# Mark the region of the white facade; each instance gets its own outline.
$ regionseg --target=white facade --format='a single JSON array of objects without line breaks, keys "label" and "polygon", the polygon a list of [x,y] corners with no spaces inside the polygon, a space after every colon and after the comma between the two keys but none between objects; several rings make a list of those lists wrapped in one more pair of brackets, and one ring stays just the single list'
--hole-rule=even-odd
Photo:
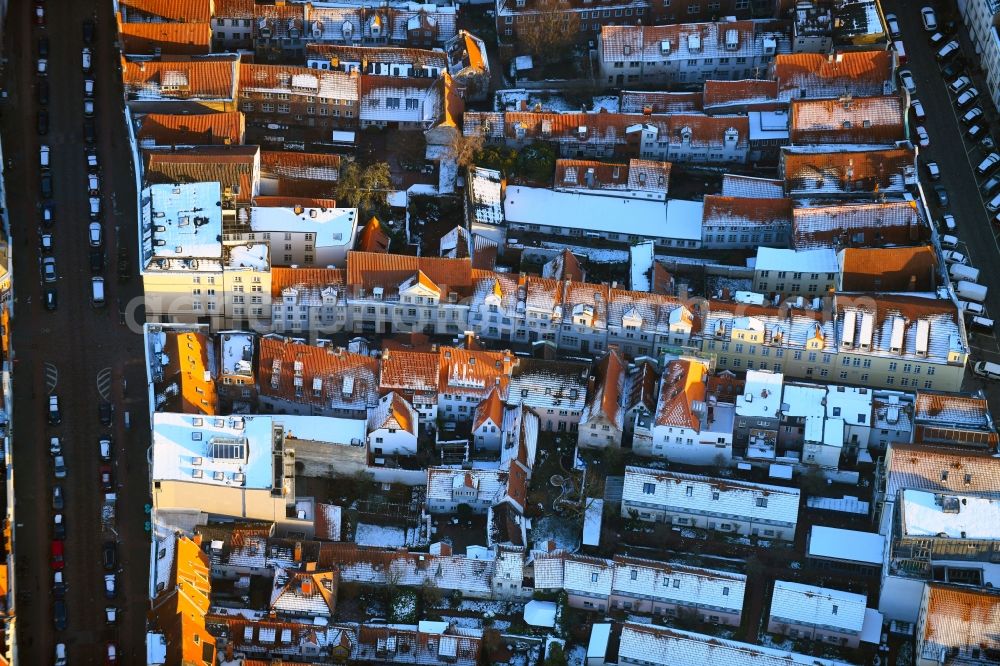
[{"label": "white facade", "polygon": [[970,39],[977,55],[977,59],[985,73],[990,96],[995,106],[1000,105],[1000,40],[995,23],[997,15],[1000,11],[1000,3],[996,0],[967,0],[959,5],[964,21],[968,29]]},{"label": "white facade", "polygon": [[250,218],[249,231],[238,235],[239,240],[266,241],[271,246],[273,264],[279,266],[328,267],[332,266],[343,267],[346,262],[347,252],[354,248],[357,232],[358,210],[351,208],[252,207],[249,212]]},{"label": "white facade", "polygon": [[404,398],[395,393],[389,393],[381,398],[377,406],[370,411],[368,425],[368,443],[371,454],[377,458],[388,455],[397,456],[409,456],[417,454],[418,417],[417,413]]}]

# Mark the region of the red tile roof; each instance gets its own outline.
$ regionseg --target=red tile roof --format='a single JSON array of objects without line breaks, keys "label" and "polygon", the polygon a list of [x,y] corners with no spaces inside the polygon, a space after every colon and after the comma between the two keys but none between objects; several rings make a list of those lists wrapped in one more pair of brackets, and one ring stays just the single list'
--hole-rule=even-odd
[{"label": "red tile roof", "polygon": [[437,393],[440,369],[439,364],[439,357],[437,353],[429,353],[391,350],[383,353],[379,386],[383,392],[399,390],[405,394],[412,395],[416,393]]},{"label": "red tile roof", "polygon": [[504,405],[498,390],[494,388],[485,399],[480,402],[477,406],[473,416],[472,430],[476,430],[485,422],[490,419],[499,429],[503,424]]},{"label": "red tile roof", "polygon": [[233,18],[252,19],[255,15],[254,11],[256,4],[255,0],[213,0],[214,8],[214,17],[219,18]]},{"label": "red tile roof", "polygon": [[606,163],[593,160],[571,159],[557,159],[556,164],[553,187],[586,188],[600,189],[607,188],[613,188],[624,189],[628,183],[628,165],[624,163]]},{"label": "red tile roof", "polygon": [[916,203],[912,201],[888,201],[873,203],[852,203],[836,205],[794,207],[793,212],[792,246],[796,249],[811,249],[829,247],[904,245],[922,244],[930,238],[930,229],[923,219]]},{"label": "red tile roof", "polygon": [[[157,383],[157,393],[167,397],[162,409],[182,413],[215,415],[217,406],[217,396],[210,358],[212,340],[206,335],[194,332],[179,332],[167,330],[164,352],[169,362],[162,372],[163,379]],[[175,393],[164,390],[172,385],[179,390]]]},{"label": "red tile roof", "polygon": [[199,114],[148,114],[141,117],[137,138],[139,142],[150,141],[159,146],[180,145],[205,145],[242,144],[245,136],[245,118],[240,111]]},{"label": "red tile roof", "polygon": [[[364,410],[377,404],[377,394],[379,370],[377,360],[365,355],[348,352],[342,349],[299,344],[263,337],[260,341],[257,374],[261,396],[268,396],[326,409],[341,407],[352,410]],[[321,390],[317,393],[314,389],[316,379],[321,382]]]},{"label": "red tile roof", "polygon": [[214,57],[202,59],[182,60],[137,60],[123,59],[122,76],[125,94],[129,100],[146,99],[172,99],[189,100],[194,99],[231,101],[236,99],[238,82],[237,75],[238,59]]},{"label": "red tile roof", "polygon": [[122,43],[122,52],[131,55],[157,55],[162,52],[172,55],[206,55],[210,53],[212,32],[209,22],[196,23],[141,22],[143,23],[120,23],[120,36]]},{"label": "red tile roof", "polygon": [[699,92],[655,92],[623,91],[620,96],[620,112],[625,113],[646,113],[659,114],[697,112],[703,109],[703,94]]},{"label": "red tile roof", "polygon": [[778,83],[773,80],[746,79],[733,81],[719,80],[706,81],[703,90],[703,104],[704,108],[742,104],[750,105],[759,110],[772,110],[778,107],[777,103]]},{"label": "red tile roof", "polygon": [[323,182],[332,187],[332,183],[338,179],[341,166],[341,157],[335,154],[319,153],[307,153],[295,151],[274,151],[262,150],[261,155],[261,167],[262,171],[284,178],[317,181]]},{"label": "red tile roof", "polygon": [[700,362],[689,360],[674,360],[667,364],[662,377],[659,402],[655,421],[656,425],[663,425],[693,429],[699,432],[701,424],[698,416],[692,412],[692,402],[705,400],[706,385],[703,378],[708,370]]},{"label": "red tile roof", "polygon": [[845,248],[841,254],[842,291],[903,291],[907,292],[932,291],[937,287],[937,255],[932,246],[924,245],[913,247],[874,248]]},{"label": "red tile roof", "polygon": [[253,205],[260,207],[292,207],[301,206],[307,208],[336,208],[336,200],[327,198],[303,197],[279,196],[258,196],[253,198]]},{"label": "red tile roof", "polygon": [[793,100],[790,105],[789,128],[789,137],[792,144],[890,144],[906,139],[905,128],[905,107],[901,97],[893,95],[874,97],[845,97],[837,99],[805,100]]},{"label": "red tile roof", "polygon": [[805,152],[797,150],[782,151],[781,170],[784,176],[786,190],[789,194],[796,191],[821,193],[825,192],[860,193],[885,191],[891,188],[903,190],[905,177],[915,178],[916,151],[911,146],[885,149]]},{"label": "red tile roof", "polygon": [[132,15],[136,14],[151,17],[158,17],[164,21],[203,23],[208,23],[212,16],[212,2],[208,0],[121,0],[120,6],[127,20],[132,20]]},{"label": "red tile roof", "polygon": [[469,259],[453,259],[434,257],[416,257],[404,255],[352,251],[348,253],[347,264],[347,282],[351,287],[369,290],[375,287],[381,287],[387,291],[397,289],[400,283],[421,271],[444,293],[452,291],[464,294],[470,290],[472,285],[471,264]]},{"label": "red tile roof", "polygon": [[283,290],[290,287],[320,289],[333,286],[342,292],[345,285],[345,271],[341,269],[313,268],[293,268],[276,266],[271,268],[271,288],[272,298],[280,299]]},{"label": "red tile roof", "polygon": [[703,224],[724,224],[728,221],[736,220],[762,224],[784,223],[790,226],[792,218],[792,203],[790,199],[729,197],[717,195],[708,195],[704,197]]},{"label": "red tile roof", "polygon": [[886,83],[892,83],[892,54],[883,48],[860,51],[851,51],[828,54],[806,53],[777,54],[771,68],[773,77],[778,81],[779,94],[784,100],[793,97],[837,97],[844,94],[875,95],[884,94]]},{"label": "red tile roof", "polygon": [[[945,585],[940,583],[928,583],[926,588],[927,610],[923,633],[918,639],[921,652],[918,656],[922,661],[940,663],[943,655],[948,655],[946,663],[958,663],[966,660],[962,655],[969,655],[969,663],[991,663],[1000,652],[1000,595],[991,590]],[[982,661],[972,656],[972,650],[978,650],[982,656]],[[950,655],[955,655],[954,662]]]},{"label": "red tile roof", "polygon": [[308,43],[305,49],[305,59],[327,59],[337,67],[344,62],[378,63],[385,64],[411,64],[417,67],[429,66],[443,69],[447,68],[447,56],[443,51],[426,49],[406,48],[391,46],[361,46],[334,44],[324,44]]}]

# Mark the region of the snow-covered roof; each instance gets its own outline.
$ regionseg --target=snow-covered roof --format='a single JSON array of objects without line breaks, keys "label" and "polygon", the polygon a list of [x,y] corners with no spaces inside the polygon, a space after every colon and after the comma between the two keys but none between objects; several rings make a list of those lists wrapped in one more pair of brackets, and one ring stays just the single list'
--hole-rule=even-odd
[{"label": "snow-covered roof", "polygon": [[614,567],[612,561],[603,559],[579,556],[572,556],[565,559],[563,571],[563,588],[572,593],[578,593],[587,596],[594,596],[607,598],[611,593],[614,575]]},{"label": "snow-covered roof", "polygon": [[600,542],[600,537],[604,502],[602,499],[588,498],[584,518],[582,545],[598,546]]},{"label": "snow-covered roof", "polygon": [[596,623],[592,625],[587,652],[588,663],[592,659],[602,662],[605,660],[612,626],[610,623]]},{"label": "snow-covered roof", "polygon": [[935,493],[910,489],[902,492],[902,533],[907,537],[933,537],[980,540],[1000,540],[1000,501],[972,496]]},{"label": "snow-covered roof", "polygon": [[472,214],[476,223],[498,225],[503,224],[504,218],[502,204],[502,176],[500,171],[473,166],[470,170],[470,191]]},{"label": "snow-covered roof", "polygon": [[723,178],[721,195],[728,197],[763,198],[781,198],[785,196],[782,181],[734,174],[725,174]]},{"label": "snow-covered roof", "polygon": [[453,490],[457,484],[477,489],[477,500],[491,502],[499,500],[506,488],[508,473],[493,469],[474,469],[468,470],[439,467],[432,467],[427,470],[428,481],[426,497],[429,502],[433,500],[442,500],[451,501]]},{"label": "snow-covered roof", "polygon": [[526,624],[539,627],[553,627],[555,623],[556,613],[557,608],[555,602],[550,601],[532,600],[525,605],[523,612],[523,617]]},{"label": "snow-covered roof", "polygon": [[222,375],[238,375],[253,376],[253,353],[255,345],[255,337],[252,333],[237,331],[225,331],[220,334],[222,361]]},{"label": "snow-covered roof", "polygon": [[787,141],[789,134],[788,125],[789,117],[786,110],[774,110],[772,111],[752,111],[748,113],[750,130],[749,137],[751,141],[762,141],[766,140]]},{"label": "snow-covered roof", "polygon": [[314,233],[314,245],[318,248],[328,247],[353,246],[357,227],[358,211],[354,208],[252,207],[250,214],[250,229],[256,233]]},{"label": "snow-covered roof", "polygon": [[793,582],[779,580],[774,582],[774,588],[770,610],[771,619],[783,622],[818,627],[828,627],[851,633],[860,633],[863,625],[867,599],[865,595]]},{"label": "snow-covered roof", "polygon": [[338,418],[334,417],[277,414],[272,417],[275,425],[283,427],[285,439],[303,440],[340,446],[356,446],[361,442],[365,442],[366,432],[366,419]]},{"label": "snow-covered roof", "polygon": [[648,624],[626,622],[622,629],[618,655],[619,663],[631,663],[658,666],[775,666],[849,666],[845,663],[797,653],[724,639],[718,637]]},{"label": "snow-covered roof", "polygon": [[222,253],[222,211],[218,203],[221,199],[221,188],[219,182],[201,182],[197,183],[156,184],[149,187],[152,231],[152,256],[157,258],[176,259],[195,259],[204,258],[218,261]]},{"label": "snow-covered roof", "polygon": [[814,525],[811,530],[808,542],[807,556],[849,562],[855,562],[872,565],[881,565],[887,538],[882,534]]},{"label": "snow-covered roof", "polygon": [[673,562],[661,562],[631,557],[616,556],[614,578],[612,590],[613,594],[645,598],[651,598],[656,602],[662,602],[689,607],[709,608],[736,613],[742,612],[746,583],[746,575],[689,566]]},{"label": "snow-covered roof", "polygon": [[821,386],[797,384],[790,384],[784,386],[782,401],[783,414],[787,417],[815,417],[822,420],[825,415],[825,409],[822,403],[826,395],[826,388]]},{"label": "snow-covered roof", "polygon": [[623,502],[628,503],[632,502],[696,513],[710,512],[714,515],[725,515],[749,520],[794,526],[797,522],[800,493],[798,489],[648,469],[630,466],[626,468],[623,492]]},{"label": "snow-covered roof", "polygon": [[255,489],[269,489],[273,483],[273,420],[271,416],[239,416],[217,417],[158,412],[153,415],[152,432],[152,479],[159,481],[166,480]]},{"label": "snow-covered roof", "polygon": [[761,246],[757,250],[755,268],[756,272],[768,270],[809,273],[839,273],[839,266],[836,251],[830,248],[807,250],[800,250],[766,247]]},{"label": "snow-covered roof", "polygon": [[632,290],[648,292],[651,288],[654,259],[654,243],[650,241],[645,241],[630,246],[630,279],[629,286]]},{"label": "snow-covered roof", "polygon": [[826,414],[828,418],[842,418],[847,426],[871,426],[873,394],[870,388],[862,387],[831,386],[827,386],[826,405]]},{"label": "snow-covered roof", "polygon": [[741,416],[754,417],[765,417],[772,418],[776,417],[781,407],[782,389],[784,374],[765,371],[748,370],[746,374],[745,389],[741,395],[737,396],[736,407],[736,413]]},{"label": "snow-covered roof", "polygon": [[593,195],[577,191],[561,191],[520,186],[508,186],[504,201],[504,212],[508,223],[551,225],[596,232],[615,233],[625,232],[638,236],[696,241],[701,242],[702,202],[673,199],[667,202],[603,195]]}]

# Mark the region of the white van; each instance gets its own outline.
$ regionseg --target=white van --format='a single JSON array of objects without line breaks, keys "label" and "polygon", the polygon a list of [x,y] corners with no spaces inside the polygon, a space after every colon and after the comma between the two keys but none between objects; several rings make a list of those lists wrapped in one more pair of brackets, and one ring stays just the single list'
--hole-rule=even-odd
[{"label": "white van", "polygon": [[105,303],[105,286],[103,277],[92,277],[92,303],[93,307],[104,307]]},{"label": "white van", "polygon": [[978,362],[974,364],[973,369],[974,374],[988,379],[995,380],[1000,379],[1000,364],[989,362]]},{"label": "white van", "polygon": [[975,331],[986,333],[992,333],[994,327],[994,323],[993,319],[983,316],[974,316],[969,319],[968,326],[969,328]]}]

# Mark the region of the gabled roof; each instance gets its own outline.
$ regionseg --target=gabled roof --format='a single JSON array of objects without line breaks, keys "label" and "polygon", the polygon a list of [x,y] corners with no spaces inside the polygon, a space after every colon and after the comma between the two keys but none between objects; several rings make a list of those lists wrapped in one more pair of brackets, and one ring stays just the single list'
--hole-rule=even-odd
[{"label": "gabled roof", "polygon": [[377,217],[372,217],[364,227],[358,237],[356,249],[361,252],[387,253],[391,241],[384,231],[381,223]]},{"label": "gabled roof", "polygon": [[835,247],[858,246],[915,245],[923,243],[930,238],[930,228],[923,219],[917,203],[913,201],[883,201],[879,202],[853,202],[831,205],[799,206],[793,207],[792,247],[797,250]]},{"label": "gabled roof", "polygon": [[721,80],[710,80],[705,82],[703,90],[703,105],[705,109],[737,105],[747,105],[759,110],[770,110],[778,107],[777,101],[778,87],[777,80],[744,79],[735,81]]},{"label": "gabled roof", "polygon": [[892,144],[906,139],[905,128],[905,106],[901,97],[893,95],[873,97],[844,97],[836,99],[811,100],[805,99],[793,100],[790,105],[789,128],[789,138],[792,144]]},{"label": "gabled roof", "polygon": [[844,95],[871,96],[885,94],[893,89],[893,58],[889,50],[878,49],[838,52],[829,54],[813,53],[791,53],[777,54],[772,65],[773,77],[778,80],[779,96],[785,100],[798,97],[817,98],[835,98]]},{"label": "gabled roof", "polygon": [[209,559],[200,546],[200,536],[193,539],[179,535],[169,534],[161,540],[158,546],[173,558],[163,587],[152,601],[150,612],[151,623],[167,637],[167,663],[183,663],[201,666],[210,666],[215,663],[215,637],[206,630],[205,616],[210,606],[211,583]]},{"label": "gabled roof", "polygon": [[692,411],[692,402],[704,402],[706,385],[704,379],[708,370],[702,363],[691,360],[673,360],[668,363],[662,375],[660,393],[655,422],[657,426],[668,426],[692,429],[700,432],[701,425],[699,417]]},{"label": "gabled roof", "polygon": [[626,383],[626,369],[624,361],[616,348],[612,348],[597,365],[594,370],[595,381],[592,388],[587,397],[587,401],[579,422],[584,423],[596,417],[603,417],[610,424],[622,429],[624,425],[625,398],[622,394]]},{"label": "gabled roof", "polygon": [[138,60],[123,58],[122,67],[122,77],[126,98],[131,101],[153,101],[176,100],[188,101],[207,100],[234,101],[237,97],[239,57],[211,56],[203,58],[176,60],[163,58]]},{"label": "gabled roof", "polygon": [[181,22],[206,23],[212,18],[212,3],[208,0],[121,0],[120,7],[127,21],[143,21],[155,17],[164,22]]},{"label": "gabled roof", "polygon": [[703,214],[703,224],[715,226],[720,225],[726,226],[735,224],[744,226],[781,224],[791,228],[792,212],[792,203],[790,199],[780,198],[750,198],[714,195],[706,195],[704,199]]},{"label": "gabled roof", "polygon": [[378,406],[370,411],[368,419],[368,433],[383,429],[398,430],[417,436],[418,420],[417,413],[405,398],[395,392],[391,392],[379,399]]},{"label": "gabled roof", "polygon": [[322,70],[296,66],[244,63],[240,67],[239,80],[242,93],[255,92],[301,95],[330,100],[341,100],[339,104],[359,100],[359,77],[339,70]]},{"label": "gabled roof", "polygon": [[362,354],[356,354],[337,348],[319,347],[263,337],[260,341],[257,375],[261,395],[314,406],[319,408],[364,411],[377,404],[378,370],[377,360]]},{"label": "gabled roof", "polygon": [[783,198],[785,195],[782,181],[726,173],[723,177],[721,196],[728,197],[763,198]]},{"label": "gabled roof", "polygon": [[136,137],[139,142],[152,141],[156,146],[242,144],[245,136],[245,117],[240,111],[197,114],[148,114],[141,117]]},{"label": "gabled roof", "polygon": [[582,282],[585,278],[585,273],[578,258],[569,249],[565,249],[543,265],[542,272],[543,278],[553,280],[568,280],[578,282]]},{"label": "gabled roof", "polygon": [[781,580],[777,580],[774,584],[770,613],[772,620],[816,627],[833,627],[849,633],[860,634],[864,622],[867,599],[865,595]]},{"label": "gabled roof", "polygon": [[213,0],[214,9],[213,13],[213,17],[217,19],[230,18],[250,19],[254,18],[255,0]]},{"label": "gabled roof", "polygon": [[498,388],[494,387],[489,393],[477,406],[473,415],[472,431],[476,430],[489,420],[498,428],[502,428],[504,421],[504,404]]},{"label": "gabled roof", "polygon": [[318,306],[322,304],[322,291],[333,287],[339,295],[343,295],[345,284],[345,271],[341,269],[273,267],[271,271],[271,293],[273,298],[280,299],[286,289],[294,289],[298,294],[298,303],[307,303]]},{"label": "gabled roof", "polygon": [[255,196],[252,203],[254,207],[266,208],[270,207],[287,208],[295,208],[297,205],[305,208],[312,208],[327,209],[336,208],[336,200],[328,198],[305,197],[272,195]]},{"label": "gabled roof", "polygon": [[891,291],[922,292],[933,291],[937,285],[937,255],[931,245],[912,247],[878,248],[845,248],[840,254],[842,281],[840,287],[842,291]]},{"label": "gabled roof", "polygon": [[643,113],[660,114],[698,112],[702,110],[703,104],[703,95],[699,92],[657,92],[635,91],[622,91],[620,95],[620,112],[625,113]]},{"label": "gabled roof", "polygon": [[398,390],[410,393],[436,394],[438,389],[439,367],[439,355],[435,353],[429,353],[393,350],[383,354],[380,379],[380,390]]},{"label": "gabled roof", "polygon": [[873,193],[900,193],[905,191],[909,183],[916,180],[916,150],[911,146],[879,148],[831,150],[826,145],[814,147],[786,148],[782,151],[781,170],[784,175],[785,189],[789,196],[862,195]]},{"label": "gabled roof", "polygon": [[211,53],[212,26],[206,21],[198,23],[138,22],[119,24],[123,53],[130,55],[158,55],[162,52],[173,56],[188,55],[206,55]]},{"label": "gabled roof", "polygon": [[948,492],[1000,499],[1000,460],[987,453],[948,446],[932,446],[919,444],[891,443],[885,457],[885,497],[893,502],[901,489],[914,489],[935,492]]},{"label": "gabled roof", "polygon": [[444,70],[447,66],[447,55],[442,51],[434,49],[403,48],[392,46],[359,46],[353,45],[308,43],[305,48],[305,59],[327,59],[342,66],[346,63],[392,64],[411,65],[416,68],[429,67]]},{"label": "gabled roof", "polygon": [[347,283],[356,289],[361,288],[369,291],[377,287],[383,288],[387,293],[396,290],[401,283],[420,271],[444,294],[451,292],[466,294],[472,287],[471,261],[467,258],[455,259],[432,257],[417,257],[406,255],[350,251],[347,260]]},{"label": "gabled roof", "polygon": [[224,190],[231,189],[238,200],[249,202],[254,192],[259,146],[200,146],[199,147],[168,151],[144,151],[145,167],[143,175],[147,184],[207,183],[218,182]]},{"label": "gabled roof", "polygon": [[274,582],[270,602],[270,609],[275,612],[304,617],[333,616],[336,605],[338,575],[336,570],[320,572],[312,571],[290,571],[279,566],[275,571]]},{"label": "gabled roof", "polygon": [[933,583],[927,583],[924,594],[927,601],[927,612],[923,625],[923,634],[918,637],[919,657],[928,662],[940,663],[941,655],[948,654],[947,664],[980,664],[995,663],[1000,649],[1000,595],[991,590],[977,589]]},{"label": "gabled roof", "polygon": [[211,349],[212,341],[208,335],[198,332],[180,332],[167,329],[160,334],[166,338],[163,342],[163,353],[169,362],[161,368],[160,375],[162,379],[156,382],[157,410],[193,414],[215,415],[217,407],[217,395],[214,376],[217,370],[212,363],[214,356]]}]

